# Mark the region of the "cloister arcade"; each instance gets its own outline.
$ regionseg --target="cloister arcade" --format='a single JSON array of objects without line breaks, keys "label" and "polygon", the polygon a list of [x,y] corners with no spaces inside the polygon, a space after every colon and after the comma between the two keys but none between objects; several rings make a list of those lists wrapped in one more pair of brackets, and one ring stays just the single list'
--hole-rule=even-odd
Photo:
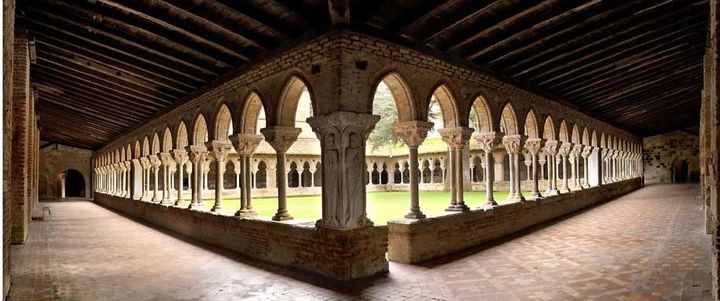
[{"label": "cloister arcade", "polygon": [[[353,171],[350,179],[364,182],[363,191],[410,191],[409,212],[397,212],[398,218],[424,219],[419,190],[451,190],[447,211],[468,211],[471,206],[496,206],[493,191],[508,191],[510,202],[523,202],[641,176],[641,147],[636,140],[622,137],[570,114],[552,111],[521,100],[480,93],[469,96],[467,101],[460,101],[451,84],[441,81],[428,90],[419,89],[397,71],[384,71],[367,91],[375,91],[381,81],[390,90],[398,110],[394,132],[408,148],[400,154],[375,153],[361,141],[363,152],[352,153],[353,160],[361,160],[365,172]],[[327,147],[335,141],[318,141],[311,131],[321,138],[332,128],[326,116],[312,117],[318,111],[314,85],[298,73],[293,73],[275,90],[248,89],[244,92],[218,97],[216,101],[187,109],[181,114],[167,116],[120,139],[100,151],[95,162],[95,192],[136,200],[217,213],[224,209],[232,209],[238,217],[254,217],[252,197],[277,197],[277,213],[271,218],[280,221],[294,218],[287,208],[287,196],[322,193],[324,200],[329,192],[322,187],[329,181],[337,181],[334,174],[327,175],[326,157],[335,149]],[[432,97],[440,105],[443,128],[437,129],[437,134],[446,144],[440,148],[423,149],[422,144],[434,124],[428,120],[428,105]],[[367,132],[357,133],[366,137],[379,116],[351,114],[349,118],[359,118],[356,126],[365,125]],[[464,200],[464,191],[486,191],[486,200]],[[223,199],[241,198],[240,208],[224,208]],[[205,207],[203,199],[215,199],[212,208]],[[359,145],[342,145],[356,149]]]}]

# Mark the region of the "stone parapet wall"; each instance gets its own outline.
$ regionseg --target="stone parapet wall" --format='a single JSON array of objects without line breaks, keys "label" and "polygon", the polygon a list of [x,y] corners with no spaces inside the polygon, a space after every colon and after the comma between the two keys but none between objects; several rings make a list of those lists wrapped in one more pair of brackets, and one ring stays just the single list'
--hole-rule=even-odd
[{"label": "stone parapet wall", "polygon": [[506,204],[487,209],[477,209],[467,213],[447,213],[446,215],[418,220],[400,220],[388,222],[389,240],[388,258],[393,261],[404,263],[416,263],[444,255],[460,251],[559,217],[592,205],[612,199],[640,188],[642,184],[639,178],[619,182],[545,198],[537,201],[531,201]]},{"label": "stone parapet wall", "polygon": [[343,231],[315,227],[313,224],[280,222],[256,219],[240,219],[235,217],[216,215],[211,213],[195,211],[95,193],[95,202],[128,215],[195,239],[240,253],[260,260],[318,275],[337,281],[347,281],[389,272],[388,262],[385,257],[387,250],[387,227],[366,227]]}]

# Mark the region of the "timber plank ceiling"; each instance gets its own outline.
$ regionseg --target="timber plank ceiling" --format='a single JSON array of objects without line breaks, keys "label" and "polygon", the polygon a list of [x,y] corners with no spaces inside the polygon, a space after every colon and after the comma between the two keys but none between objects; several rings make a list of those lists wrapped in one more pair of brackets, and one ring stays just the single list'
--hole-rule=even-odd
[{"label": "timber plank ceiling", "polygon": [[[709,7],[708,0],[561,1],[553,0],[509,0],[495,1],[441,0],[351,1],[344,7],[343,0],[329,0],[337,6],[349,9],[351,28],[475,64],[542,95],[561,100],[581,110],[641,136],[690,127],[698,123],[703,71],[702,64]],[[36,42],[37,61],[32,67],[31,76],[39,94],[38,105],[42,139],[74,146],[95,149],[206,86],[219,77],[245,65],[275,49],[328,30],[334,24],[327,0],[27,0],[18,2],[17,27],[29,29]]]}]

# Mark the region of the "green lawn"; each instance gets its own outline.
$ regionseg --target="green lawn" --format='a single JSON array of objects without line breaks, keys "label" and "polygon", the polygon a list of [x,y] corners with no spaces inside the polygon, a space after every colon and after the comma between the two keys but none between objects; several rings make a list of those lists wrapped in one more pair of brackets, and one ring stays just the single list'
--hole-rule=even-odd
[{"label": "green lawn", "polygon": [[[389,220],[401,218],[409,211],[409,192],[371,192],[367,194],[368,200],[367,206],[368,216],[376,225],[384,225]],[[321,217],[321,196],[314,196],[288,197],[287,201],[289,213],[297,220],[315,221]],[[450,193],[438,191],[420,191],[420,208],[427,215],[433,215],[433,213],[441,213],[449,205]],[[275,214],[277,207],[277,198],[259,198],[252,201],[253,208],[260,217],[270,218]],[[464,199],[467,205],[472,208],[479,207],[485,202],[485,192],[465,192]],[[224,199],[222,214],[232,215],[240,208],[240,199]],[[504,203],[508,192],[494,192],[497,203]],[[213,206],[215,200],[205,200],[205,205],[208,210]]]}]

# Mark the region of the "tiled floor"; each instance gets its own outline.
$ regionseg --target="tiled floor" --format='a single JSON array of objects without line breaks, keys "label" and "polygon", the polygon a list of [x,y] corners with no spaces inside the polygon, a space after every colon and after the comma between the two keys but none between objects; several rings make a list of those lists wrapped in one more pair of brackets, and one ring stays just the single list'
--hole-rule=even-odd
[{"label": "tiled floor", "polygon": [[360,299],[396,300],[709,300],[709,238],[704,233],[702,207],[697,195],[698,187],[694,185],[657,185],[651,186],[548,226],[536,229],[516,238],[418,266],[391,263],[389,276],[343,288],[210,247],[191,242],[129,219],[89,202],[57,202],[40,204],[52,207],[53,220],[32,223],[28,244],[12,247],[12,300],[317,300]]}]

